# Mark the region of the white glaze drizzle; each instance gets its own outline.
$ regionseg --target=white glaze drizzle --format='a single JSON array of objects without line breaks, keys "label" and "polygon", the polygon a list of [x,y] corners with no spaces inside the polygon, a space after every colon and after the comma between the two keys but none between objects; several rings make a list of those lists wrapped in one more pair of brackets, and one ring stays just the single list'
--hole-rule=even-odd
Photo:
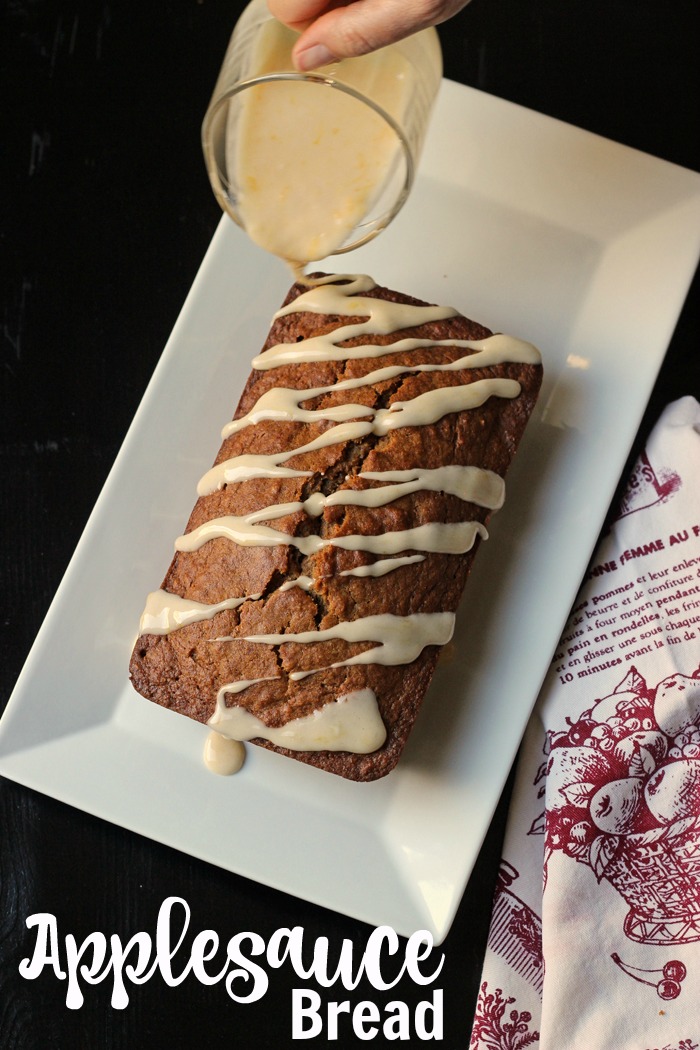
[{"label": "white glaze drizzle", "polygon": [[160,589],[149,594],[140,621],[140,634],[166,635],[179,628],[199,621],[211,619],[220,611],[237,608],[248,600],[258,600],[261,594],[252,594],[247,596],[230,598],[214,604],[201,603],[189,598],[184,598]]},{"label": "white glaze drizzle", "polygon": [[227,683],[220,687],[217,694],[217,704],[222,705],[225,701],[225,696],[231,694],[238,694],[259,683],[280,680],[280,676],[267,676],[254,679],[243,679]]},{"label": "white glaze drizzle", "polygon": [[[458,311],[450,307],[404,304],[361,295],[377,286],[367,275],[354,275],[347,284],[338,284],[337,278],[316,280],[309,289],[275,314],[275,320],[296,312],[308,312],[326,315],[362,317],[359,322],[336,329],[328,334],[307,338],[302,343],[280,344],[271,347],[253,359],[253,368],[266,370],[285,364],[372,358],[432,346],[460,347],[488,351],[481,363],[461,367],[484,367],[486,363],[496,364],[506,360],[539,362],[539,353],[531,344],[503,335],[491,336],[484,340],[450,340],[438,341],[421,338],[410,338],[383,345],[374,343],[342,348],[339,343],[366,335],[387,335],[413,327],[458,316]],[[488,363],[488,354],[494,355]]]},{"label": "white glaze drizzle", "polygon": [[[395,402],[388,408],[367,410],[364,414],[371,414],[371,420],[342,422],[328,429],[316,438],[302,446],[267,455],[244,455],[223,461],[212,468],[200,479],[197,490],[199,496],[207,495],[227,484],[259,477],[309,476],[310,472],[292,472],[287,469],[280,469],[285,462],[296,456],[348,441],[356,441],[371,434],[382,436],[404,427],[428,425],[449,414],[479,407],[492,396],[515,398],[520,392],[520,385],[515,379],[491,378],[464,385],[443,387],[428,391],[407,402]],[[323,410],[319,410],[318,420],[324,419]]]},{"label": "white glaze drizzle", "polygon": [[250,712],[238,706],[228,707],[218,700],[215,712],[208,724],[219,734],[240,741],[263,738],[278,746],[297,751],[347,751],[364,754],[373,752],[382,746],[386,738],[386,730],[379,713],[376,697],[372,689],[366,688],[342,696],[308,715],[291,720],[279,727],[269,727]]},{"label": "white glaze drizzle", "polygon": [[[285,456],[279,454],[272,456],[254,454],[241,456],[220,463],[211,468],[200,480],[197,487],[197,495],[201,497],[220,489],[226,484],[238,483],[259,478],[273,478],[306,477],[311,476],[312,472],[295,470],[281,466],[283,459],[291,458],[290,454]],[[309,449],[297,449],[292,454],[296,455]]]},{"label": "white glaze drizzle", "polygon": [[279,588],[279,592],[286,592],[292,589],[298,588],[308,593],[314,589],[315,583],[314,579],[306,575],[301,575],[295,578],[285,581]]},{"label": "white glaze drizzle", "polygon": [[425,560],[425,555],[419,554],[413,555],[381,559],[369,564],[343,570],[338,574],[342,576],[373,577],[380,577],[389,573],[402,566],[419,563]]},{"label": "white glaze drizzle", "polygon": [[272,520],[302,511],[313,517],[320,516],[328,506],[350,505],[379,508],[418,491],[443,492],[493,510],[502,507],[505,491],[503,479],[493,472],[474,467],[447,466],[433,469],[426,468],[391,472],[363,472],[359,476],[371,480],[382,480],[390,482],[384,486],[364,489],[340,489],[328,495],[316,491],[303,501],[292,501],[263,508],[246,516],[249,522]]},{"label": "white glaze drizzle", "polygon": [[[433,469],[423,468],[389,471],[364,471],[359,474],[361,478],[392,483],[384,489],[371,489],[372,493],[379,494],[389,488],[394,490],[395,498],[417,491],[430,491],[443,492],[492,510],[497,510],[502,507],[505,496],[505,483],[501,476],[492,471],[472,466],[448,465]],[[371,503],[372,506],[384,505]]]},{"label": "white glaze drizzle", "polygon": [[[460,360],[469,360],[469,364],[461,364],[460,368],[482,368],[501,363],[505,360],[537,362],[538,352],[530,344],[505,335],[494,335],[481,340],[450,339],[446,340],[428,340],[424,338],[409,337],[386,344],[364,344],[348,347],[337,345],[326,334],[308,338],[302,343],[276,344],[253,359],[253,366],[259,370],[269,370],[285,364],[371,359],[431,347],[451,347],[471,349],[480,354],[478,361],[473,361],[474,353]],[[377,333],[367,324],[345,326],[334,330],[331,334],[340,342],[368,332]],[[437,308],[412,307],[413,310],[431,310],[433,314],[420,321],[408,320],[402,327],[407,327],[455,316],[455,312],[440,311],[442,316],[437,316]],[[455,371],[453,363],[446,363],[453,367],[432,366],[427,368],[396,366],[386,366],[403,372],[416,371]],[[379,302],[372,298],[362,302]]]},{"label": "white glaze drizzle", "polygon": [[[167,634],[189,624],[211,618],[224,608],[236,608],[246,601],[260,599],[262,594],[254,594],[241,598],[228,599],[223,602],[210,605],[170,594],[164,591],[157,591],[148,596],[147,605],[141,620],[140,633]],[[342,570],[337,575],[343,577],[381,577],[403,566],[419,563],[425,560],[425,554],[416,554],[380,559],[372,563]],[[308,592],[313,591],[318,581],[334,578],[327,574],[315,579],[305,574],[283,582],[278,589],[280,594],[296,588]],[[234,691],[228,686],[223,686],[226,691]],[[238,691],[252,683],[246,682]]]},{"label": "white glaze drizzle", "polygon": [[[540,356],[532,345],[512,337],[499,334],[480,340],[458,340],[428,341],[424,339],[405,340],[385,346],[372,348],[385,352],[374,356],[436,346],[471,348],[474,352],[451,362],[385,366],[359,377],[354,377],[324,386],[302,389],[279,387],[271,388],[264,392],[249,412],[225,425],[220,433],[223,439],[247,427],[263,420],[280,420],[304,422],[323,420],[340,421],[371,414],[373,410],[365,405],[343,404],[316,411],[300,409],[301,402],[332,393],[376,385],[405,374],[448,372],[490,367],[504,363],[536,363]],[[361,347],[346,348],[335,347],[333,360],[345,360],[363,356]],[[305,344],[280,344],[290,348],[290,354],[305,353]],[[272,351],[267,351],[262,360]]]},{"label": "white glaze drizzle", "polygon": [[297,456],[339,443],[357,440],[372,433],[372,424],[367,422],[348,422],[334,426],[306,444],[293,449],[289,449],[272,454],[245,454],[223,462],[215,466],[203,476],[198,485],[197,491],[199,496],[207,495],[226,484],[263,477],[312,476],[310,471],[293,471],[281,466],[288,460]]},{"label": "white glaze drizzle", "polygon": [[307,557],[329,546],[384,555],[396,554],[408,550],[437,553],[455,554],[464,553],[472,548],[477,536],[488,539],[487,529],[480,522],[431,523],[404,530],[391,531],[376,535],[357,534],[324,538],[314,534],[306,536],[294,536],[251,520],[265,513],[261,511],[247,516],[225,516],[208,521],[176,540],[175,546],[178,551],[194,551],[213,539],[225,538],[241,546],[270,546],[289,545],[298,549]]},{"label": "white glaze drizzle", "polygon": [[[369,663],[387,666],[393,666],[411,663],[428,645],[445,645],[451,638],[454,630],[455,614],[448,612],[416,613],[405,616],[384,613],[341,622],[331,627],[307,631],[220,637],[211,640],[215,643],[230,643],[239,641],[276,646],[292,643],[303,644],[314,644],[335,639],[340,639],[350,643],[363,642],[376,642],[376,647],[329,666],[338,667]],[[291,678],[301,678],[314,671],[292,672]]]},{"label": "white glaze drizzle", "polygon": [[[403,566],[418,563],[425,560],[425,555],[418,554],[375,560],[373,563],[358,566],[340,571],[337,575],[343,577],[381,577]],[[279,587],[281,593],[297,587],[307,592],[312,591],[319,580],[334,578],[330,575],[323,575],[315,579],[306,575],[300,575],[294,579],[290,579]]]}]

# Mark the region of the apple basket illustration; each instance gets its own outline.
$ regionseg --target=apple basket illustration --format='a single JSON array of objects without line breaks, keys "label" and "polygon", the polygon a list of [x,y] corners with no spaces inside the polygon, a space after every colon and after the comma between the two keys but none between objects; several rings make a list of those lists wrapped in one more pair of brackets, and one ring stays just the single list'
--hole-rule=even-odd
[{"label": "apple basket illustration", "polygon": [[664,679],[651,689],[634,667],[611,694],[597,701],[563,732],[552,734],[547,769],[546,791],[545,858],[557,850],[591,867],[600,883],[604,877],[626,901],[630,909],[624,921],[624,932],[633,940],[650,944],[666,945],[700,940],[700,667],[690,676],[678,673]]}]

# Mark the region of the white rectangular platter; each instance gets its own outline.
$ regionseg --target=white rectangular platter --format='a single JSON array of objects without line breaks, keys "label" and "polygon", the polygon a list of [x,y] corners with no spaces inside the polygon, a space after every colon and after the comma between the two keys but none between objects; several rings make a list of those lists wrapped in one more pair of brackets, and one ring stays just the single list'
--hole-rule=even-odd
[{"label": "white rectangular platter", "polygon": [[350,783],[254,747],[241,774],[224,779],[207,772],[200,757],[207,729],[140,699],[130,687],[126,671],[145,595],[159,585],[195,498],[195,484],[218,450],[220,426],[230,418],[246,376],[290,281],[284,266],[255,248],[229,220],[223,219],[0,724],[0,773],[98,816],[245,876],[376,925],[388,924],[404,935],[425,928],[440,942],[449,930],[670,339],[700,252],[700,176],[449,81],[443,83],[415,191],[396,222],[370,245],[319,268],[369,273],[379,282],[432,302],[453,305],[482,323],[535,342],[543,352],[546,378],[539,404],[508,481],[506,507],[495,516],[466,591],[453,646],[441,664],[401,764],[387,779],[368,785]]}]

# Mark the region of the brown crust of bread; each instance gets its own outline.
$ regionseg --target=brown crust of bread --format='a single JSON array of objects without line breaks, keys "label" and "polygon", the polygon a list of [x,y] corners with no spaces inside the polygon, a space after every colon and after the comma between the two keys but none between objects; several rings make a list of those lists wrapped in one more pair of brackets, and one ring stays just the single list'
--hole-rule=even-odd
[{"label": "brown crust of bread", "polygon": [[[217,637],[316,630],[377,613],[455,612],[480,541],[465,555],[428,554],[424,561],[402,567],[380,578],[338,576],[339,571],[376,560],[370,555],[329,546],[309,558],[290,546],[251,548],[214,538],[195,552],[176,552],[162,585],[168,592],[209,604],[236,596],[260,594],[260,598],[163,636],[141,635],[134,648],[129,669],[134,687],[148,699],[206,724],[214,711],[219,687],[234,680],[277,676],[275,681],[260,683],[227,700],[243,706],[271,727],[308,714],[340,696],[368,687],[374,690],[387,731],[386,744],[368,756],[344,752],[293,752],[258,739],[254,743],[353,780],[368,781],[382,777],[395,767],[417,715],[437,662],[438,648],[429,646],[410,666],[357,665],[330,670],[292,682],[289,672],[328,665],[371,647],[373,643],[326,642],[270,646],[242,641],[226,644],[211,641]],[[286,465],[313,472],[311,477],[248,480],[197,499],[185,531],[189,532],[209,519],[232,514],[241,515],[277,503],[305,500],[311,493],[380,484],[357,477],[360,471],[395,470],[453,464],[479,466],[505,476],[539,392],[542,367],[526,364],[506,364],[485,369],[409,374],[378,385],[325,395],[304,407],[315,408],[349,401],[380,407],[407,400],[435,386],[458,385],[497,375],[518,380],[523,390],[516,399],[489,398],[482,407],[448,415],[430,426],[410,427],[297,456]],[[295,535],[318,532],[325,537],[353,534],[378,534],[437,521],[488,520],[488,511],[444,493],[418,492],[377,509],[332,505],[317,519],[300,512],[273,522],[276,529]],[[388,358],[293,364],[252,372],[233,418],[246,414],[265,390],[275,387],[303,388],[331,385],[339,379],[363,375],[385,364],[453,361],[469,352],[449,345],[396,354]],[[303,445],[331,424],[264,421],[232,434],[220,447],[216,463],[246,453],[265,454]],[[274,321],[263,350],[326,332],[360,319],[293,312]],[[481,339],[491,334],[487,328],[460,316],[374,338],[383,345],[412,335],[432,339]],[[313,594],[296,587],[281,593],[279,585],[302,574],[315,578]],[[427,304],[379,286],[366,294],[402,303]],[[285,305],[306,289],[294,284]]]}]

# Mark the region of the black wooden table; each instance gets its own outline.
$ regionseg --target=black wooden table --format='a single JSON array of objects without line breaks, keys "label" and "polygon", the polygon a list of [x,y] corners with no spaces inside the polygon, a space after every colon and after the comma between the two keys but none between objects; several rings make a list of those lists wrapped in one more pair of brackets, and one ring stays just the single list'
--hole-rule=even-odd
[{"label": "black wooden table", "polygon": [[[229,33],[242,5],[224,0],[7,0],[0,6],[0,256],[2,275],[0,492],[2,500],[0,710],[9,695],[220,218],[200,159],[199,126]],[[28,981],[18,973],[21,959],[32,953],[35,938],[25,918],[43,912],[56,916],[62,950],[66,933],[76,938],[78,945],[94,930],[126,940],[138,930],[153,934],[159,907],[166,896],[181,896],[192,906],[192,933],[212,928],[225,940],[238,931],[254,931],[266,939],[279,928],[303,925],[308,943],[328,936],[332,956],[346,937],[361,951],[369,936],[369,927],[229,874],[9,782],[0,780],[0,1046],[5,1050],[262,1047],[297,1045],[291,1039],[291,991],[296,979],[288,967],[271,973],[269,991],[258,1003],[234,1004],[221,984],[208,987],[191,976],[178,987],[167,987],[157,975],[133,991],[126,1010],[110,1006],[111,981],[88,988],[79,1011],[65,1008],[66,984],[48,970]],[[700,21],[696,0],[477,0],[442,30],[446,76],[699,171],[698,57]],[[467,1047],[507,806],[507,788],[443,950],[444,1046]],[[688,393],[700,395],[699,291],[696,277],[630,456],[635,455],[664,403]],[[423,991],[405,978],[387,997],[364,987],[348,996],[336,988],[328,998],[400,998],[412,1005]],[[360,1045],[357,1037],[341,1037],[333,1045]]]}]

